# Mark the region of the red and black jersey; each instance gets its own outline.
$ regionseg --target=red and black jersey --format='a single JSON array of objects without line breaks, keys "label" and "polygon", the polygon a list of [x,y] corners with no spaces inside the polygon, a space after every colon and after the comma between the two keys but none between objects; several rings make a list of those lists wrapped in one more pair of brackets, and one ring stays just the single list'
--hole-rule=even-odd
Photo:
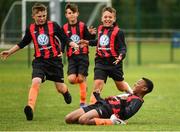
[{"label": "red and black jersey", "polygon": [[123,120],[129,119],[131,117],[139,110],[143,103],[144,102],[143,99],[135,95],[129,95],[127,99],[127,100],[120,99],[122,98],[118,96],[112,96],[105,99],[106,101],[110,106],[114,114],[118,117]]},{"label": "red and black jersey", "polygon": [[[66,35],[68,37],[73,41],[78,44],[79,40],[84,39],[88,40],[96,38],[95,37],[95,35],[91,35],[88,30],[86,25],[84,25],[86,24],[80,21],[78,21],[75,25],[71,25],[68,23],[64,24],[63,28],[64,32]],[[70,47],[72,46],[67,45],[66,50],[67,48],[67,55],[68,57],[72,56],[72,54],[78,55],[81,54],[88,54],[88,47],[78,48],[80,49],[75,52],[74,53],[74,48]]]},{"label": "red and black jersey", "polygon": [[61,42],[65,43],[69,43],[70,41],[70,39],[66,37],[66,36],[60,27],[56,22],[48,21],[43,25],[36,25],[35,23],[31,24],[26,29],[25,35],[21,42],[17,45],[21,48],[23,48],[27,45],[33,40],[35,52],[34,56],[37,58],[42,58],[46,59],[50,58],[55,57],[61,53],[61,48],[62,50],[63,45],[61,45]]},{"label": "red and black jersey", "polygon": [[89,45],[94,46],[96,46],[96,57],[104,58],[117,57],[121,54],[125,56],[126,52],[126,46],[125,41],[124,34],[119,28],[117,25],[115,25],[112,27],[103,27],[103,25],[100,25],[98,28],[98,39],[96,40],[91,40],[89,44]]}]

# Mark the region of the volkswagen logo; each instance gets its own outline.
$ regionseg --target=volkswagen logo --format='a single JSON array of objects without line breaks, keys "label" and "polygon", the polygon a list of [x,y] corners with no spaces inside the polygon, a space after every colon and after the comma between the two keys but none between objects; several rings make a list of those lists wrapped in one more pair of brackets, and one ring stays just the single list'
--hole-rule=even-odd
[{"label": "volkswagen logo", "polygon": [[73,42],[78,43],[79,43],[80,39],[81,38],[77,35],[75,34],[70,37],[71,38]]},{"label": "volkswagen logo", "polygon": [[109,44],[109,37],[106,35],[102,35],[100,38],[100,46],[105,46]]},{"label": "volkswagen logo", "polygon": [[47,45],[49,43],[49,39],[47,35],[45,34],[40,34],[37,39],[39,44],[43,46],[43,45]]}]

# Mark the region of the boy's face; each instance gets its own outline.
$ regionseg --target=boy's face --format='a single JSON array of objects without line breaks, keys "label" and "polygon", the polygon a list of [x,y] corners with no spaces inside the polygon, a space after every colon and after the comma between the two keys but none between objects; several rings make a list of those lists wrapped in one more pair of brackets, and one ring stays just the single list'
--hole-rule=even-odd
[{"label": "boy's face", "polygon": [[103,12],[101,19],[102,22],[104,27],[111,27],[116,20],[115,14],[108,11],[104,11],[106,12]]},{"label": "boy's face", "polygon": [[142,79],[138,80],[134,85],[133,90],[134,93],[140,93],[147,90],[146,82]]},{"label": "boy's face", "polygon": [[79,14],[78,12],[73,12],[72,10],[68,9],[66,11],[65,17],[66,15],[67,20],[70,22],[76,22],[77,20],[77,18]]},{"label": "boy's face", "polygon": [[40,11],[38,12],[32,16],[32,17],[37,25],[42,25],[46,23],[47,19],[47,11]]}]

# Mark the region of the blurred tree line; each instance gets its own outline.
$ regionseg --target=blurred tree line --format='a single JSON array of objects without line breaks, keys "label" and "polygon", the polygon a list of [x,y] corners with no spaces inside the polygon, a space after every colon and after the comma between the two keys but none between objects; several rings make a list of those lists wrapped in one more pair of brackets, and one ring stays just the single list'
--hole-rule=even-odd
[{"label": "blurred tree line", "polygon": [[[141,23],[141,28],[146,29],[180,29],[180,0],[112,0],[113,7],[117,10],[117,20],[119,24],[120,25],[124,28],[129,29],[127,28],[131,29],[136,28],[137,24],[138,21]],[[137,14],[137,6],[139,6],[140,11]],[[137,21],[138,14],[140,19],[141,20],[139,20]]]},{"label": "blurred tree line", "polygon": [[[137,26],[137,22],[138,22],[142,23],[140,24],[141,28],[146,29],[180,29],[180,0],[112,0],[112,4],[113,6],[117,11],[117,21],[121,27],[128,29],[135,29]],[[10,7],[15,0],[1,0],[0,3],[0,11],[1,15],[0,20],[0,27],[1,27],[3,19],[5,18]],[[139,6],[140,11],[137,14],[137,6]],[[139,20],[136,19],[139,18]]]}]

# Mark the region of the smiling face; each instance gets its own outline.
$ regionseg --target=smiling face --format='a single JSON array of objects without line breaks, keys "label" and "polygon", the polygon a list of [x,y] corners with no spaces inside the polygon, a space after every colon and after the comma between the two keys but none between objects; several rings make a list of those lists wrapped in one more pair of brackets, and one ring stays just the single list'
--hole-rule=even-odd
[{"label": "smiling face", "polygon": [[116,10],[114,8],[110,7],[105,7],[104,9],[103,7],[101,20],[102,22],[104,27],[112,27],[114,23],[116,20]]},{"label": "smiling face", "polygon": [[46,10],[44,11],[38,11],[37,13],[33,14],[33,16],[32,17],[37,25],[42,25],[46,23],[47,19],[47,11]]},{"label": "smiling face", "polygon": [[77,19],[79,15],[79,12],[74,12],[70,9],[68,9],[70,8],[66,9],[66,11],[65,15],[67,19],[70,24],[76,24],[77,23]]}]

